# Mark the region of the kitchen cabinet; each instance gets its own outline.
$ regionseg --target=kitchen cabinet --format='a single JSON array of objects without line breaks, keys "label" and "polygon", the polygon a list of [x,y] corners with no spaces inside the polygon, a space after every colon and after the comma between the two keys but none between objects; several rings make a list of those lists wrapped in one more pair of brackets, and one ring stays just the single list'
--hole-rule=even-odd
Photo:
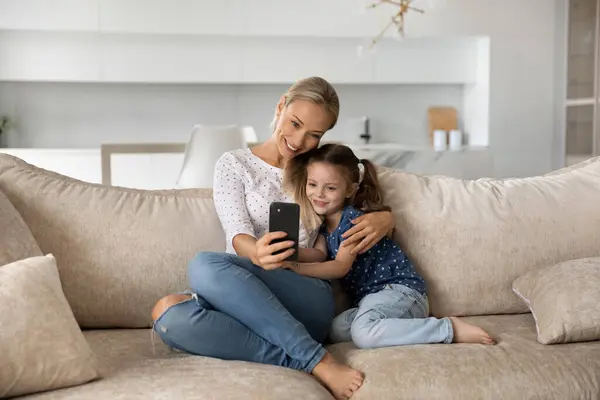
[{"label": "kitchen cabinet", "polygon": [[567,23],[567,82],[565,116],[566,123],[565,142],[566,164],[571,165],[591,157],[600,155],[600,126],[599,122],[600,110],[599,74],[600,70],[599,55],[600,48],[599,33],[600,0],[569,0]]},{"label": "kitchen cabinet", "polygon": [[[41,82],[169,83],[257,83],[290,84],[300,77],[320,75],[334,83],[378,84],[476,84],[480,51],[477,38],[423,38],[400,42],[389,39],[378,44],[375,54],[359,57],[357,50],[360,40],[353,38],[275,37],[149,34],[0,30],[0,81]],[[442,69],[438,60],[444,60]]]}]

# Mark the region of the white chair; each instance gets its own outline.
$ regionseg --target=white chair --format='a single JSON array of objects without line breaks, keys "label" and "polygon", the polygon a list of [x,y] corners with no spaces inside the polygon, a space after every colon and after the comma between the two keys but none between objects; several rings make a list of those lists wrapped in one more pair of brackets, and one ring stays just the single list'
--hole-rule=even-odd
[{"label": "white chair", "polygon": [[258,142],[258,138],[255,129],[251,126],[245,126],[241,128],[243,129],[242,130],[245,143],[245,147],[248,147],[250,143],[251,144],[255,144]]},{"label": "white chair", "polygon": [[256,135],[253,128],[249,127],[241,127],[236,125],[220,126],[212,126],[196,125],[193,129],[190,140],[186,147],[183,164],[181,170],[177,183],[178,188],[212,188],[213,184],[213,175],[216,162],[224,152],[246,147],[247,138],[256,141]]}]

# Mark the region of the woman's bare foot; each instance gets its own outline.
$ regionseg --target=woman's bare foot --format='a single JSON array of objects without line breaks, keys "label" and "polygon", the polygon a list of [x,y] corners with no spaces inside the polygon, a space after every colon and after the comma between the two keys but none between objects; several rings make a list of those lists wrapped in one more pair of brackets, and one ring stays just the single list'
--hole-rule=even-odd
[{"label": "woman's bare foot", "polygon": [[475,343],[486,344],[490,345],[495,344],[495,341],[490,337],[488,333],[481,328],[467,323],[456,317],[450,317],[453,326],[454,334],[454,338],[453,342],[460,343]]},{"label": "woman's bare foot", "polygon": [[160,299],[156,304],[152,311],[152,318],[155,322],[167,309],[176,304],[189,300],[193,296],[184,294],[172,294],[167,296]]},{"label": "woman's bare foot", "polygon": [[336,400],[344,400],[348,399],[362,386],[364,378],[362,373],[338,362],[330,353],[326,353],[325,357],[321,360],[319,364],[313,369],[312,373],[333,395]]}]

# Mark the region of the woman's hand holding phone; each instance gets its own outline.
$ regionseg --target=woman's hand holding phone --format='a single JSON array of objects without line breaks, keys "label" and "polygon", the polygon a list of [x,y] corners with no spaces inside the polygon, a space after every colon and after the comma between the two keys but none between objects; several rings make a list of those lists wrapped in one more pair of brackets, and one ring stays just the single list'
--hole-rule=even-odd
[{"label": "woman's hand holding phone", "polygon": [[[284,260],[291,256],[295,251],[295,249],[290,247],[294,246],[295,241],[284,241],[271,244],[273,240],[285,238],[288,234],[284,232],[268,232],[256,242],[256,260],[253,260],[254,263],[266,270],[271,270],[283,267]],[[286,249],[286,251],[275,255],[273,253]]]}]

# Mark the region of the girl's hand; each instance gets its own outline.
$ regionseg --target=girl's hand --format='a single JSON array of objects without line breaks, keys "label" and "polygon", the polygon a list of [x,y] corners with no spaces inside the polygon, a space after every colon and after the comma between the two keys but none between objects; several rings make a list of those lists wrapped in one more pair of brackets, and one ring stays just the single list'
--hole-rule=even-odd
[{"label": "girl's hand", "polygon": [[365,214],[353,220],[354,226],[341,236],[345,239],[342,243],[343,247],[355,245],[355,248],[351,250],[351,255],[362,254],[369,250],[389,233],[394,227],[394,219],[392,213],[388,211],[382,211]]},{"label": "girl's hand", "polygon": [[294,261],[284,261],[283,264],[282,268],[286,269],[293,270],[297,267],[299,263]]},{"label": "girl's hand", "polygon": [[[282,267],[284,260],[294,253],[295,249],[291,248],[295,243],[292,241],[287,241],[271,244],[272,240],[284,238],[288,235],[284,232],[271,232],[266,234],[256,242],[256,255],[252,261],[256,265],[261,267],[266,270],[276,269]],[[285,249],[289,249],[284,252],[274,256],[273,253]]]}]

